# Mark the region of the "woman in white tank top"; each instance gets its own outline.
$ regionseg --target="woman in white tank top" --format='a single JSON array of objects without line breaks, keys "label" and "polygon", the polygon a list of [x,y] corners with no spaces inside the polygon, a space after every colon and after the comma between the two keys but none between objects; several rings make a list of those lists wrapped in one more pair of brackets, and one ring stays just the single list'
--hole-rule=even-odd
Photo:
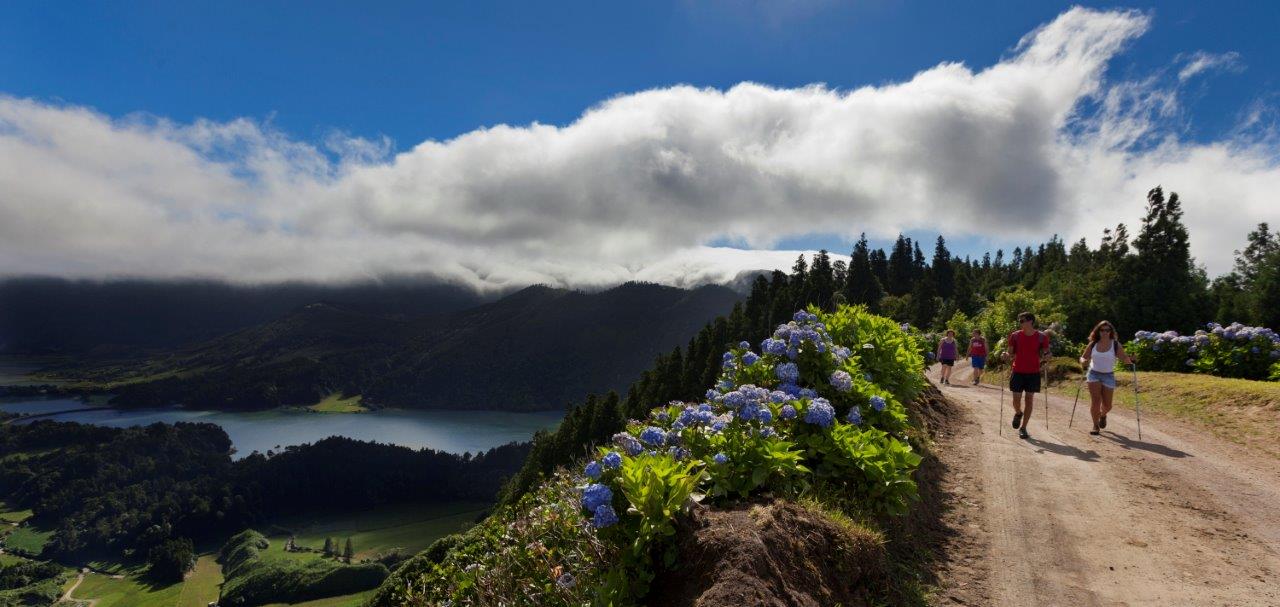
[{"label": "woman in white tank top", "polygon": [[1109,321],[1103,320],[1096,325],[1089,336],[1089,342],[1080,359],[1081,366],[1088,365],[1087,380],[1090,394],[1093,423],[1092,435],[1100,435],[1100,430],[1106,427],[1106,416],[1112,408],[1113,396],[1116,387],[1115,367],[1118,360],[1123,360],[1132,365],[1134,359],[1125,353],[1122,346],[1116,336],[1115,328]]}]

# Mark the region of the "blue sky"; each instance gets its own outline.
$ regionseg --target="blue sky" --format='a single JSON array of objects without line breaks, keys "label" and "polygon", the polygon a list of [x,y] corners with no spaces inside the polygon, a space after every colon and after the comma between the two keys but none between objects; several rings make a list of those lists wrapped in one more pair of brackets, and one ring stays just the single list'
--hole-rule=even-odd
[{"label": "blue sky", "polygon": [[[1070,4],[1023,2],[748,2],[724,1],[671,3],[527,2],[400,3],[268,2],[8,3],[0,27],[0,94],[59,107],[87,108],[115,121],[141,114],[185,126],[204,119],[222,124],[247,117],[260,128],[328,155],[323,142],[335,136],[390,142],[390,152],[406,152],[426,140],[443,141],[492,125],[570,125],[587,110],[619,96],[682,84],[726,90],[746,80],[788,90],[819,82],[838,92],[902,82],[943,62],[962,62],[975,72],[1010,58],[1018,39],[1062,14]],[[1141,80],[1160,73],[1168,81],[1198,52],[1231,59],[1179,89],[1179,112],[1162,118],[1161,136],[1173,133],[1184,145],[1211,144],[1237,137],[1248,112],[1275,105],[1280,91],[1280,3],[1164,2],[1123,4],[1150,18],[1149,28],[1106,63],[1108,81]],[[773,239],[772,247],[848,249],[849,235],[816,231]],[[1017,241],[960,228],[952,247],[967,254]],[[947,226],[907,224],[901,228],[929,242]],[[1049,226],[1020,241],[1037,243],[1054,230]],[[737,236],[721,236],[709,242],[738,242]]]}]

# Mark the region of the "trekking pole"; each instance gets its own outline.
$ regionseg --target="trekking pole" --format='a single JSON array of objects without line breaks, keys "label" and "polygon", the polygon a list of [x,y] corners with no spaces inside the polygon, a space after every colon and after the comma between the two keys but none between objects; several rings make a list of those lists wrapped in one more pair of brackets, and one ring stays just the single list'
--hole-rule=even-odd
[{"label": "trekking pole", "polygon": [[1141,424],[1141,417],[1139,392],[1136,368],[1136,363],[1134,363],[1135,389],[1135,407],[1137,426],[1139,440],[1142,441]]},{"label": "trekking pole", "polygon": [[1071,428],[1074,420],[1074,415],[1083,386],[1085,382],[1082,381],[1078,386],[1077,393],[1074,400],[1071,415],[1069,422],[1069,428]]},{"label": "trekking pole", "polygon": [[1042,368],[1041,373],[1043,382],[1044,394],[1044,405],[1046,420],[1046,432],[1049,428],[1049,398],[1047,374],[1047,370]]},{"label": "trekking pole", "polygon": [[[1002,436],[1003,424],[1004,426],[1003,412],[1004,388],[1006,380],[1001,380],[1000,407],[999,421],[998,428],[999,428],[998,432],[1000,436]],[[1006,379],[1008,373],[1006,370]]]}]

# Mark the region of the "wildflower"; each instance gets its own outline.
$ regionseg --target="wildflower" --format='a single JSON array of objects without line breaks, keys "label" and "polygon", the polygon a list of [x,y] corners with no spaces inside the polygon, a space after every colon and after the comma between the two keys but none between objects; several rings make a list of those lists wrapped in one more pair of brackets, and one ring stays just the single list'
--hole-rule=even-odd
[{"label": "wildflower", "polygon": [[791,420],[795,418],[797,414],[797,412],[794,406],[790,404],[786,404],[781,407],[780,413],[780,417],[785,420]]},{"label": "wildflower", "polygon": [[871,406],[875,411],[879,412],[885,410],[886,402],[884,398],[878,395],[873,395],[869,400]]},{"label": "wildflower", "polygon": [[714,463],[723,465],[727,463],[729,459],[724,453],[718,453],[713,457]]},{"label": "wildflower", "polygon": [[662,429],[654,426],[647,426],[641,433],[640,440],[649,445],[654,446],[662,446],[666,441],[666,434]]},{"label": "wildflower", "polygon": [[846,417],[846,420],[850,423],[856,425],[860,425],[862,422],[862,418],[861,413],[859,407],[855,406],[851,408]]},{"label": "wildflower", "polygon": [[585,475],[593,480],[598,478],[602,475],[603,471],[600,463],[596,461],[590,461],[585,468]]},{"label": "wildflower", "polygon": [[594,510],[594,515],[592,521],[593,526],[597,528],[605,528],[613,525],[618,522],[618,517],[611,505],[606,503],[601,505]]},{"label": "wildflower", "polygon": [[600,460],[607,469],[615,469],[621,466],[622,462],[621,456],[615,451],[610,451]]},{"label": "wildflower", "polygon": [[799,380],[799,370],[795,363],[787,362],[789,363],[784,363],[775,368],[775,374],[783,383],[793,383]]},{"label": "wildflower", "polygon": [[743,355],[742,360],[744,365],[749,366],[753,365],[759,360],[759,356],[753,352],[748,352]]},{"label": "wildflower", "polygon": [[842,392],[849,392],[852,388],[852,379],[849,373],[841,370],[837,370],[831,374],[829,381],[836,390]]},{"label": "wildflower", "polygon": [[607,485],[597,483],[593,483],[584,488],[581,503],[584,509],[594,512],[602,505],[607,505],[611,503],[613,496],[612,492]]},{"label": "wildflower", "polygon": [[572,589],[576,584],[576,580],[572,574],[568,573],[564,573],[557,578],[556,583],[559,588],[564,589]]},{"label": "wildflower", "polygon": [[634,457],[643,451],[643,445],[633,436],[625,431],[612,436],[612,442],[620,447],[629,455]]},{"label": "wildflower", "polygon": [[830,426],[834,420],[834,409],[827,399],[819,398],[815,398],[810,404],[806,412],[804,420],[807,423],[818,425],[825,428]]}]

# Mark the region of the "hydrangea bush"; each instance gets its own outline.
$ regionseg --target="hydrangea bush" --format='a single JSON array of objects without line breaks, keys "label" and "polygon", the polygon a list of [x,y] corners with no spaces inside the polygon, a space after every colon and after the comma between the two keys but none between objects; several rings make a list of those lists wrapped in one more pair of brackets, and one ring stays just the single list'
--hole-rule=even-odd
[{"label": "hydrangea bush", "polygon": [[1269,379],[1273,367],[1280,362],[1280,335],[1268,328],[1246,326],[1239,323],[1224,326],[1216,323],[1208,323],[1204,329],[1197,330],[1194,335],[1180,335],[1174,331],[1157,332],[1137,331],[1133,341],[1126,345],[1126,350],[1138,357],[1142,368],[1148,370],[1204,373],[1217,376],[1252,379]]},{"label": "hydrangea bush", "polygon": [[922,459],[909,446],[906,435],[911,430],[905,405],[925,387],[919,342],[901,326],[858,307],[842,307],[834,312],[800,311],[760,344],[738,343],[725,353],[717,383],[696,402],[673,402],[655,407],[644,420],[632,420],[576,472],[562,472],[512,507],[501,510],[465,534],[440,562],[410,561],[421,583],[404,585],[390,604],[464,606],[499,604],[551,606],[635,604],[645,595],[659,565],[674,566],[676,519],[692,502],[726,502],[766,492],[793,497],[812,491],[829,491],[868,513],[903,513],[917,493],[912,474]]},{"label": "hydrangea bush", "polygon": [[860,307],[842,307],[833,314],[801,311],[754,348],[745,341],[723,354],[721,376],[700,402],[673,402],[653,409],[646,420],[634,420],[585,466],[580,511],[606,542],[623,548],[621,562],[609,573],[604,599],[619,602],[645,594],[657,559],[673,560],[674,519],[690,500],[723,500],[743,498],[765,491],[794,496],[817,484],[837,488],[870,512],[903,513],[917,493],[912,475],[920,460],[907,443],[908,419],[904,403],[916,397],[924,386],[918,341],[893,321],[870,314]]}]

